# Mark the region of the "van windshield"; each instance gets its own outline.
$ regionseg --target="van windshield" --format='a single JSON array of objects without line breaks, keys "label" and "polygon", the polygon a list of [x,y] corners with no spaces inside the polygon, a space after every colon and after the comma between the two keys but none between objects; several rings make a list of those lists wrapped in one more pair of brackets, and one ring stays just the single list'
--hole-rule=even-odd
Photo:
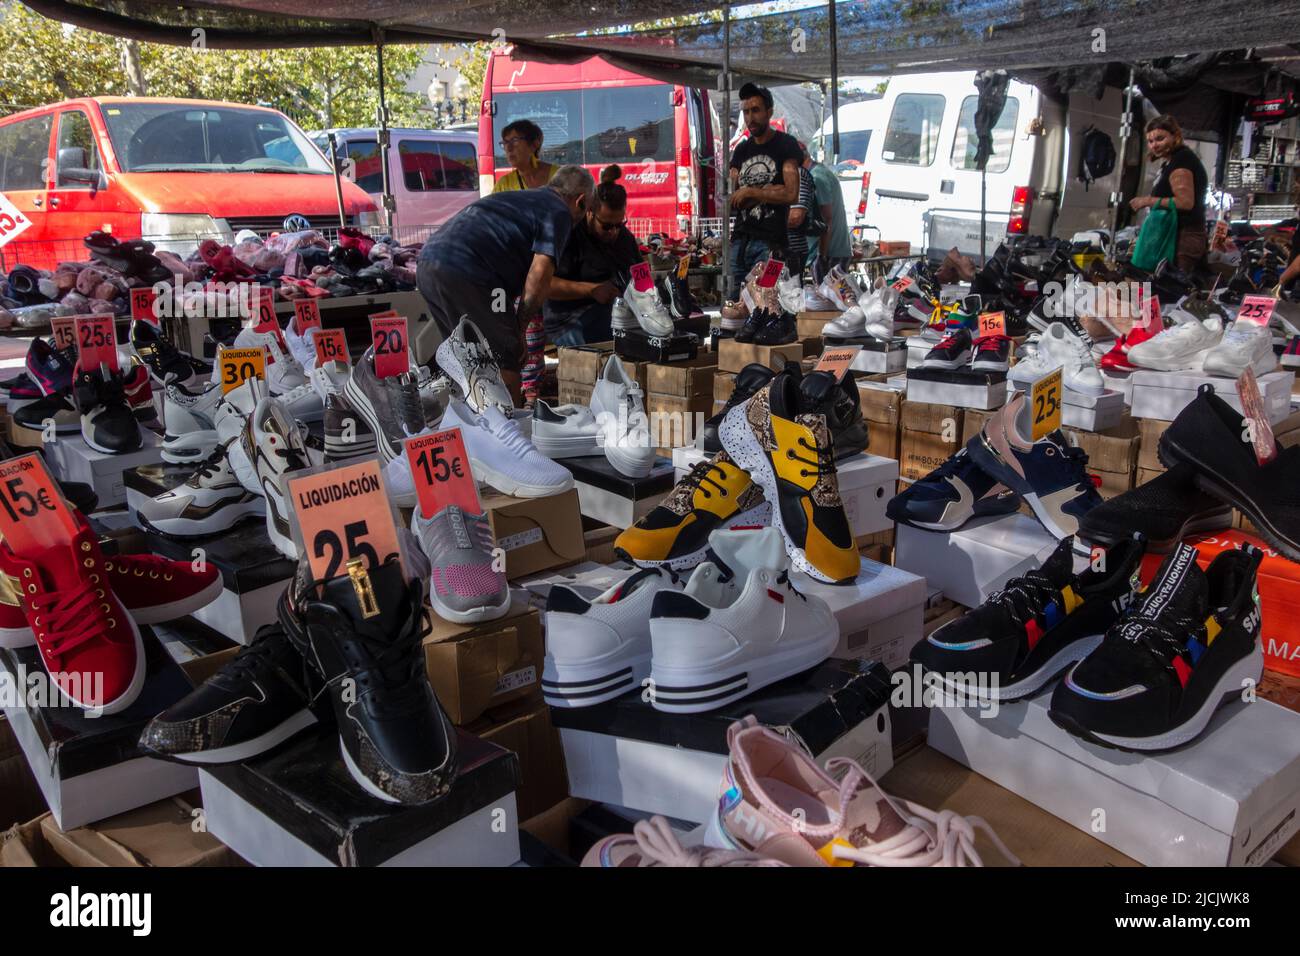
[{"label": "van windshield", "polygon": [[101,111],[123,172],[264,172],[302,174],[330,174],[329,165],[302,132],[280,113],[234,107],[159,103],[121,103],[102,104]]},{"label": "van windshield", "polygon": [[672,86],[658,84],[643,86],[495,93],[493,128],[497,169],[509,168],[500,142],[504,128],[516,120],[526,119],[536,123],[543,133],[542,160],[558,164],[603,164],[674,160]]}]

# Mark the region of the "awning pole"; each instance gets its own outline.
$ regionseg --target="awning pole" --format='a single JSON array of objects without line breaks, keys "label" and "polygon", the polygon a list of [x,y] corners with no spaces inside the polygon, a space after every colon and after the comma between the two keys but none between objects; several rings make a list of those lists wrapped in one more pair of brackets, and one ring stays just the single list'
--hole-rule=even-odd
[{"label": "awning pole", "polygon": [[1118,221],[1122,204],[1124,200],[1124,178],[1126,171],[1126,160],[1127,144],[1132,131],[1133,94],[1135,83],[1135,69],[1130,67],[1128,83],[1125,93],[1125,110],[1120,132],[1119,160],[1118,165],[1119,172],[1118,189],[1112,194],[1113,206],[1111,228],[1111,240],[1110,257],[1113,261],[1116,247],[1115,238],[1118,229]]},{"label": "awning pole", "polygon": [[383,196],[382,194],[383,218],[386,233],[391,236],[393,232],[393,219],[395,211],[395,199],[392,193],[389,171],[389,149],[390,139],[388,125],[388,111],[386,105],[382,31],[376,30],[376,38],[378,85],[378,144],[380,148]]},{"label": "awning pole", "polygon": [[840,141],[838,117],[838,90],[837,19],[836,0],[828,0],[828,15],[830,54],[831,90],[832,144],[834,162],[840,162]]},{"label": "awning pole", "polygon": [[723,148],[724,164],[719,173],[721,184],[720,193],[723,198],[721,212],[722,242],[722,267],[724,300],[733,294],[730,261],[730,199],[732,190],[730,185],[731,135],[730,16],[730,4],[724,4],[723,9],[723,37],[724,41],[722,73],[723,105]]},{"label": "awning pole", "polygon": [[336,134],[332,131],[327,134],[330,153],[331,163],[333,170],[336,189],[340,229],[347,226],[341,181],[341,173]]}]

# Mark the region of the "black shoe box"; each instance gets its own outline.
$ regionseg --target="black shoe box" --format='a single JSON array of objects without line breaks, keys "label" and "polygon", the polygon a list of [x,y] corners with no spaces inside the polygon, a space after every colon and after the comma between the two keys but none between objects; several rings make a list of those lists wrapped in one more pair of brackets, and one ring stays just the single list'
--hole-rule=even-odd
[{"label": "black shoe box", "polygon": [[338,736],[329,728],[303,734],[276,750],[244,763],[204,767],[201,776],[207,830],[245,859],[258,865],[303,865],[312,863],[342,866],[403,865],[511,865],[520,857],[514,794],[522,780],[516,754],[458,730],[458,776],[447,795],[424,805],[404,806],[392,804],[366,793],[348,772],[341,756]]},{"label": "black shoe box", "polygon": [[974,371],[968,367],[953,370],[918,367],[907,371],[907,380],[953,385],[983,387],[1005,383],[1007,379],[1007,371],[991,372]]},{"label": "black shoe box", "polygon": [[[122,712],[108,715],[88,713],[54,694],[36,647],[0,650],[0,670],[5,714],[57,823],[65,830],[124,812],[193,788],[198,782],[194,768],[148,756],[137,744],[147,722],[190,692],[193,686],[181,668],[161,646],[148,627],[140,628],[146,655],[146,679],[137,700]],[[43,685],[37,698],[37,680]]]},{"label": "black shoe box", "polygon": [[580,509],[583,515],[615,527],[626,528],[652,509],[670,492],[675,483],[673,463],[668,459],[659,456],[647,477],[630,478],[617,471],[603,454],[556,460],[573,474],[578,493]]},{"label": "black shoe box", "polygon": [[699,315],[694,317],[675,320],[674,324],[677,335],[692,334],[703,340],[709,336],[711,323],[708,315]]},{"label": "black shoe box", "polygon": [[864,351],[884,353],[906,347],[906,339],[902,337],[895,337],[885,341],[868,335],[843,337],[828,335],[823,335],[824,348],[859,347]]},{"label": "black shoe box", "polygon": [[653,337],[640,329],[613,329],[613,341],[615,353],[621,357],[636,361],[643,361],[662,364],[693,359],[698,353],[701,339],[695,334],[675,334],[670,337]]}]

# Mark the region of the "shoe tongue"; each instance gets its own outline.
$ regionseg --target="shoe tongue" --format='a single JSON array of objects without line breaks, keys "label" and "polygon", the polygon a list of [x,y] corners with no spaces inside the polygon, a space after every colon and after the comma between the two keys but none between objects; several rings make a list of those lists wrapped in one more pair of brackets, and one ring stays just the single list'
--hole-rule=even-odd
[{"label": "shoe tongue", "polygon": [[1061,588],[1070,583],[1074,576],[1073,565],[1072,537],[1067,537],[1059,542],[1057,546],[1040,568],[1041,573],[1047,577],[1055,587]]},{"label": "shoe tongue", "polygon": [[1205,575],[1196,562],[1197,549],[1181,543],[1178,548],[1166,557],[1153,581],[1142,594],[1136,613],[1143,617],[1155,618],[1168,613],[1178,614],[1198,620],[1205,616],[1208,599],[1208,583]]},{"label": "shoe tongue", "polygon": [[799,384],[800,400],[800,412],[809,412],[817,414],[825,414],[833,405],[834,398],[839,390],[835,376],[826,371],[814,371],[803,377]]},{"label": "shoe tongue", "polygon": [[863,779],[858,788],[849,799],[845,811],[843,830],[848,841],[855,847],[865,848],[891,838],[904,830],[909,825],[879,789]]},{"label": "shoe tongue", "polygon": [[741,585],[751,569],[767,568],[777,572],[786,570],[788,561],[781,532],[777,528],[768,527],[757,530],[733,531],[716,531],[710,535],[708,548],[712,562],[722,570],[739,576]]},{"label": "shoe tongue", "polygon": [[410,590],[400,562],[392,560],[372,572],[364,570],[355,577],[346,571],[324,585],[320,600],[332,605],[361,631],[394,637],[405,628],[411,615]]},{"label": "shoe tongue", "polygon": [[657,568],[646,568],[637,571],[627,578],[617,589],[610,603],[623,600],[645,585],[648,581],[659,578],[662,572]]}]

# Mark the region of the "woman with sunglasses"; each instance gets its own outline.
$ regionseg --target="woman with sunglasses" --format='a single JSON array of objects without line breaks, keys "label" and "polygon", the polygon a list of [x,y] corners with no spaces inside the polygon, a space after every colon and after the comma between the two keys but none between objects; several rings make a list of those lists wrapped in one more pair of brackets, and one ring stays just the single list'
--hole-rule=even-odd
[{"label": "woman with sunglasses", "polygon": [[526,118],[509,123],[502,131],[501,145],[513,170],[494,184],[493,192],[498,192],[536,188],[548,184],[559,167],[539,159],[543,143],[543,131],[534,123]]}]

